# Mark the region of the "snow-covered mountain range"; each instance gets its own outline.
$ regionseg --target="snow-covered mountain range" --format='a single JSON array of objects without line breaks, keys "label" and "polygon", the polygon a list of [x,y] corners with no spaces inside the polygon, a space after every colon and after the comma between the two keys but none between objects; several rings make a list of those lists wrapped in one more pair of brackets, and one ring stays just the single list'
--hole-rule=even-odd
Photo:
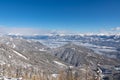
[{"label": "snow-covered mountain range", "polygon": [[12,66],[21,67],[22,69],[27,68],[27,69],[31,68],[36,70],[36,71],[45,72],[52,74],[58,73],[61,70],[67,69],[69,67],[79,70],[83,68],[84,69],[85,68],[84,66],[88,64],[91,70],[96,68],[98,63],[99,63],[103,66],[112,66],[112,67],[120,64],[120,36],[118,35],[75,35],[76,34],[63,35],[59,34],[55,35],[34,35],[30,36],[26,35],[13,35],[8,34],[10,35],[1,35],[0,38],[0,64],[9,66],[8,65]]}]

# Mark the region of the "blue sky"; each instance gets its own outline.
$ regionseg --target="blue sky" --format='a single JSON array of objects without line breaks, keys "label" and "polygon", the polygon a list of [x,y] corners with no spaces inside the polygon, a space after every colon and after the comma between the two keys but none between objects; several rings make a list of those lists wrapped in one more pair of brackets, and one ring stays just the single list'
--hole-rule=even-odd
[{"label": "blue sky", "polygon": [[118,27],[120,26],[120,0],[0,0],[0,25],[3,27],[14,28],[12,27],[19,28],[34,28],[48,30],[58,30],[78,32],[83,32],[81,33],[88,32],[97,32],[105,29],[105,30],[113,28]]}]

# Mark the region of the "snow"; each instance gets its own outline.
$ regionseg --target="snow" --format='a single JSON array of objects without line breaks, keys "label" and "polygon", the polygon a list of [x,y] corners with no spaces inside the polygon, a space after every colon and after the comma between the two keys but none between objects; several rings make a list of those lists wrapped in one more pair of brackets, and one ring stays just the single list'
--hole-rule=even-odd
[{"label": "snow", "polygon": [[5,43],[8,45],[10,42]]},{"label": "snow", "polygon": [[18,33],[8,33],[8,35],[13,35],[18,36],[22,36],[24,34]]},{"label": "snow", "polygon": [[66,53],[65,58],[67,58],[69,54],[70,53]]},{"label": "snow", "polygon": [[13,42],[13,48],[17,47],[16,46]]},{"label": "snow", "polygon": [[9,57],[10,58],[11,58],[10,54]]},{"label": "snow", "polygon": [[67,67],[66,66],[66,65],[62,63],[57,61],[52,61],[55,63],[61,66]]},{"label": "snow", "polygon": [[13,51],[13,52],[25,59],[28,59],[20,53],[14,50]]},{"label": "snow", "polygon": [[40,51],[47,51],[43,48],[42,48],[40,49],[38,50]]},{"label": "snow", "polygon": [[2,65],[7,64],[5,62],[0,60],[0,64]]},{"label": "snow", "polygon": [[27,40],[27,42],[31,43],[31,40]]},{"label": "snow", "polygon": [[74,50],[76,49],[74,48],[70,48]]},{"label": "snow", "polygon": [[22,80],[22,77],[18,78],[12,78],[4,76],[0,76],[0,80]]},{"label": "snow", "polygon": [[10,41],[13,41],[13,38],[10,38]]},{"label": "snow", "polygon": [[59,74],[52,74],[52,77],[56,78]]},{"label": "snow", "polygon": [[69,66],[71,69],[75,67],[73,66]]},{"label": "snow", "polygon": [[82,68],[79,70],[83,70],[82,71],[86,72],[86,69]]},{"label": "snow", "polygon": [[1,48],[1,50],[5,51],[5,49]]},{"label": "snow", "polygon": [[116,49],[113,47],[104,46],[100,46],[92,44],[86,43],[80,43],[80,45],[93,49],[95,52],[98,51],[113,52],[116,52]]},{"label": "snow", "polygon": [[110,52],[116,52],[116,50],[112,49],[98,49],[99,51]]},{"label": "snow", "polygon": [[79,50],[78,51],[82,53],[83,53],[83,51]]}]

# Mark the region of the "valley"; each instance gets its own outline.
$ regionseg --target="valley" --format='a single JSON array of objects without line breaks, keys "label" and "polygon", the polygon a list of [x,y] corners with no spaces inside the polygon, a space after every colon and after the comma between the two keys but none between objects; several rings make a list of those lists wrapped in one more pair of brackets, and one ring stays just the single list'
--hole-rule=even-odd
[{"label": "valley", "polygon": [[[53,80],[67,80],[68,77],[72,77],[68,80],[71,80],[75,78],[74,80],[79,80],[81,77],[81,80],[86,80],[86,78],[88,78],[87,80],[92,80],[96,78],[108,78],[113,79],[114,77],[111,78],[110,75],[115,75],[116,80],[120,79],[119,78],[120,58],[119,60],[120,55],[119,48],[118,44],[120,44],[119,37],[115,38],[110,36],[103,36],[87,35],[83,36],[79,35],[68,35],[62,36],[58,35],[48,36],[41,35],[33,36],[5,35],[1,35],[0,38],[0,60],[1,74],[1,78],[5,79],[6,80],[13,80],[17,79],[22,80],[48,80],[46,79]],[[100,73],[96,73],[96,70],[102,71]],[[60,79],[58,78],[63,78],[64,75],[64,79]],[[110,44],[107,43],[109,42]],[[9,78],[11,79],[6,79]]]}]

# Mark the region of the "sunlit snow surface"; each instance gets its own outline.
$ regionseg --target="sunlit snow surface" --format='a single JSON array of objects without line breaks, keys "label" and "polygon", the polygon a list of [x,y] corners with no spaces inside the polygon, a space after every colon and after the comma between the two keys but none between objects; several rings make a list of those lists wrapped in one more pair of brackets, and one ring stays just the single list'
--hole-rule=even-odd
[{"label": "sunlit snow surface", "polygon": [[[116,46],[118,42],[118,46],[120,41],[118,38],[117,40],[113,38],[107,39],[106,37],[105,39],[100,37],[101,38],[97,37],[93,38],[95,37],[88,37],[82,36],[82,39],[77,36],[71,37],[73,38],[66,36],[68,37],[54,37],[46,39],[31,39],[34,41],[38,41],[45,45],[46,45],[51,48],[56,48],[64,45],[70,42],[71,42],[77,45],[86,47],[87,48],[91,49],[96,53],[101,55],[105,55],[111,58],[116,58],[117,57],[116,54],[106,54],[109,53],[115,53],[119,51],[115,50],[118,48],[114,45],[114,46],[108,44],[111,43],[112,41],[113,45],[115,42]],[[109,43],[104,45],[101,45],[102,41],[103,42],[105,42],[103,44],[107,42]],[[95,42],[100,42],[100,43],[96,45],[96,44],[93,43]]]},{"label": "sunlit snow surface", "polygon": [[20,53],[14,50],[12,51],[21,57],[25,59],[28,59]]},{"label": "sunlit snow surface", "polygon": [[[84,46],[91,49],[96,53],[98,54],[105,55],[107,53],[112,53],[112,54],[106,56],[108,56],[114,58],[116,57],[113,53],[115,53],[117,52],[118,53],[120,52],[116,50],[119,49],[120,41],[120,35],[105,35],[101,34],[97,35],[91,35],[93,34],[89,35],[90,34],[84,35],[61,35],[57,34],[59,35],[39,35],[35,36],[37,35],[31,36],[16,36],[17,38],[26,39],[27,39],[28,42],[34,41],[38,41],[43,44],[51,48],[55,48],[60,47],[70,42],[71,42],[77,45]],[[43,48],[39,49],[39,51],[45,51],[45,49],[41,49]],[[15,46],[13,42],[12,47],[15,48],[16,46],[16,44]],[[9,44],[9,42],[6,42],[6,44]],[[12,41],[12,37],[10,40]]]}]

